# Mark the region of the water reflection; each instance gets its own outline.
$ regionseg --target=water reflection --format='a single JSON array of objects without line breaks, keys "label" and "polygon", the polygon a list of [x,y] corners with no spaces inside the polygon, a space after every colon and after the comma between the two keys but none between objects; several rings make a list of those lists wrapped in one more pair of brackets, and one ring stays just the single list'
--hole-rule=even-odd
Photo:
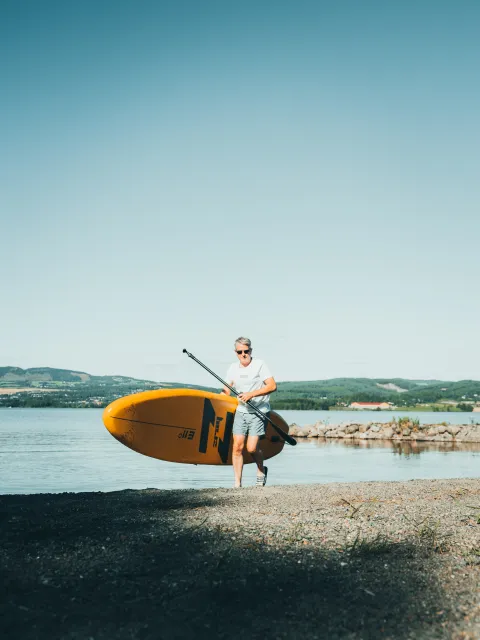
[{"label": "water reflection", "polygon": [[298,438],[297,443],[303,445],[311,445],[322,448],[326,446],[354,449],[392,449],[393,454],[404,456],[420,455],[421,453],[432,452],[448,453],[449,452],[480,452],[480,443],[476,442],[436,441],[417,441],[379,440],[336,439],[319,437],[307,439]]}]

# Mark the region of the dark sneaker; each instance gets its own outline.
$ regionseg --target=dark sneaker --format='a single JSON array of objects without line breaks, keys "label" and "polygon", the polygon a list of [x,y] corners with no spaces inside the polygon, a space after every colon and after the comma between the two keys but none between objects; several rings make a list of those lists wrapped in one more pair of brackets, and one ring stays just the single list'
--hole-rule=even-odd
[{"label": "dark sneaker", "polygon": [[265,486],[267,479],[268,469],[265,465],[264,468],[264,474],[262,475],[257,475],[256,480],[256,487],[261,487]]}]

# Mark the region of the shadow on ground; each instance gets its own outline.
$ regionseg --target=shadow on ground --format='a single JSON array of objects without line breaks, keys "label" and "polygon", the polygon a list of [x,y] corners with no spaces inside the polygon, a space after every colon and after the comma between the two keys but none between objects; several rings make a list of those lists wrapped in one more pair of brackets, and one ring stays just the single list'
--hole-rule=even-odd
[{"label": "shadow on ground", "polygon": [[360,544],[344,553],[296,543],[262,544],[240,534],[235,537],[209,525],[209,509],[234,509],[234,493],[226,491],[216,500],[209,491],[157,492],[153,491],[45,496],[9,496],[0,498],[1,577],[3,586],[0,629],[1,637],[29,639],[74,638],[164,639],[197,638],[338,638],[347,639],[391,638],[447,638],[439,611],[446,608],[440,586],[435,579],[433,558],[415,544]]}]

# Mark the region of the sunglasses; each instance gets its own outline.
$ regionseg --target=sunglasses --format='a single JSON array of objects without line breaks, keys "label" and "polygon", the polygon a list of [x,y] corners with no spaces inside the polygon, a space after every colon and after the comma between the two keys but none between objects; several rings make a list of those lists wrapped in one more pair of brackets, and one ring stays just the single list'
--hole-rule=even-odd
[{"label": "sunglasses", "polygon": [[248,354],[250,353],[250,349],[245,349],[247,350],[236,350],[236,353],[239,355],[244,354]]}]

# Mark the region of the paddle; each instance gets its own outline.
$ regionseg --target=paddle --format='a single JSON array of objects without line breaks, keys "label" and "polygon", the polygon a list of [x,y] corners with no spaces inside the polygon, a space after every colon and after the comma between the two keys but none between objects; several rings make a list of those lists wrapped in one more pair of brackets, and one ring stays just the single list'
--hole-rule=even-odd
[{"label": "paddle", "polygon": [[[249,400],[245,403],[253,409],[258,416],[268,421],[285,442],[293,446],[297,444],[296,440],[290,436],[273,422],[269,417],[258,409]],[[239,395],[237,391],[223,380],[215,373],[193,355],[185,349],[183,349],[183,353],[184,353],[212,375],[220,382],[232,392],[235,396]]]}]

